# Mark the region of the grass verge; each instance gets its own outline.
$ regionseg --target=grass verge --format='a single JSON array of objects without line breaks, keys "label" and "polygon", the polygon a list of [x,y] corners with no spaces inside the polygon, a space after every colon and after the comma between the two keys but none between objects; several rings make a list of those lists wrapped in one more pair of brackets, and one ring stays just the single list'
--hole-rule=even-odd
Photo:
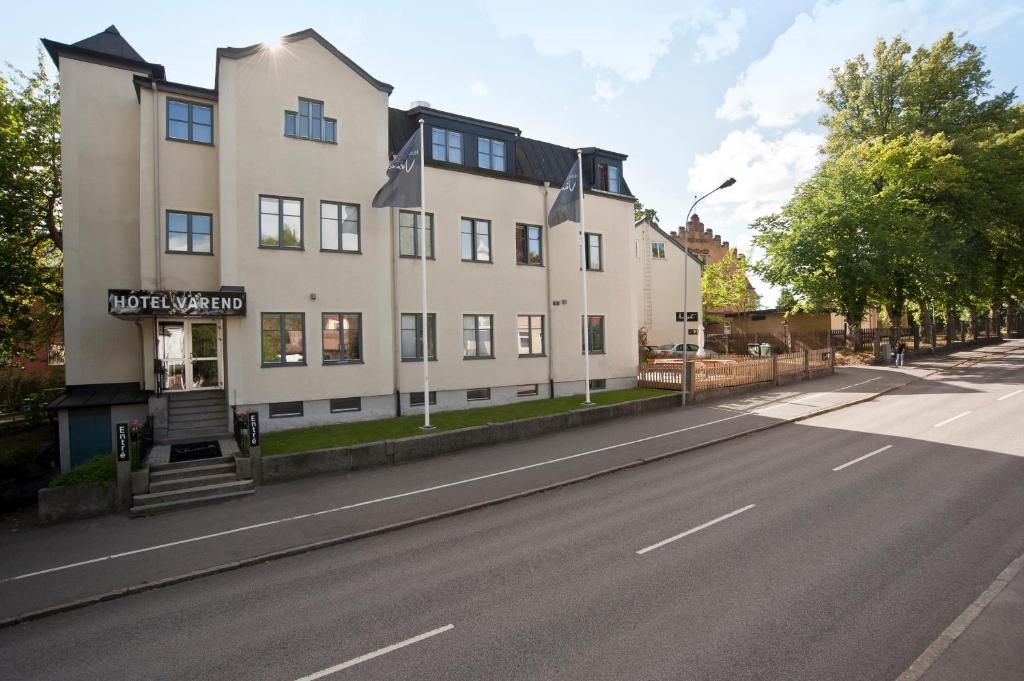
[{"label": "grass verge", "polygon": [[[402,417],[296,429],[262,434],[261,452],[270,456],[313,450],[347,446],[425,434],[420,428],[423,421],[422,415],[417,414]],[[431,413],[431,423],[437,428],[433,432],[452,430],[590,408],[582,406],[582,394],[554,399],[540,399],[498,406]],[[592,393],[591,399],[596,407],[671,394],[670,391],[651,389],[629,389],[623,390]]]},{"label": "grass verge", "polygon": [[65,486],[113,482],[116,478],[116,462],[114,453],[107,453],[98,455],[80,464],[54,479],[50,484],[50,488]]}]

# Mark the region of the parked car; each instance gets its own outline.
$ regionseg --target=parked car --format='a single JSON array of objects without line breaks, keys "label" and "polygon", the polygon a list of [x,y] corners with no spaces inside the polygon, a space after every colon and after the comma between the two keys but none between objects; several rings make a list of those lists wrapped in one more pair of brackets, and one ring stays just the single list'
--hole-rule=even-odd
[{"label": "parked car", "polygon": [[697,344],[691,343],[685,344],[685,352],[683,343],[677,344],[667,344],[659,346],[657,357],[662,359],[681,358],[685,356],[701,358],[712,358],[717,356],[717,352],[704,348],[700,348]]}]

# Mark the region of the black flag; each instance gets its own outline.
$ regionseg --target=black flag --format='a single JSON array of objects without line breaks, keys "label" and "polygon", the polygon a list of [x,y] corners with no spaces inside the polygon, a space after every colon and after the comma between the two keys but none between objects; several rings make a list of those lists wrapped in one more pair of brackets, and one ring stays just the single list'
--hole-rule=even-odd
[{"label": "black flag", "polygon": [[372,203],[373,207],[398,207],[402,208],[421,207],[421,179],[422,167],[420,151],[420,137],[421,133],[419,128],[394,158],[386,171],[388,180],[375,196]]},{"label": "black flag", "polygon": [[578,159],[573,165],[562,186],[561,190],[551,208],[548,217],[549,228],[566,221],[580,222],[580,163]]}]

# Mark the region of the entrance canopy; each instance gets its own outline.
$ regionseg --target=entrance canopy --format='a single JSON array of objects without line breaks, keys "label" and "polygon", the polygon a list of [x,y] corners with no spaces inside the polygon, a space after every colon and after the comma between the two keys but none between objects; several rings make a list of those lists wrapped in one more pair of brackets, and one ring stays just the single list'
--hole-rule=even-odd
[{"label": "entrance canopy", "polygon": [[242,316],[246,314],[246,292],[239,287],[231,290],[205,291],[143,290],[113,289],[108,290],[108,313],[120,317],[155,316],[178,317],[203,317]]}]

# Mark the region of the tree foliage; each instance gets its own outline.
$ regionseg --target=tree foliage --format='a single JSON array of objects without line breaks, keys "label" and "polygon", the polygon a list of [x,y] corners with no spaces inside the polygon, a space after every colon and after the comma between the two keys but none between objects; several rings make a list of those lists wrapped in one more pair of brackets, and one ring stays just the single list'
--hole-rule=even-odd
[{"label": "tree foliage", "polygon": [[657,226],[659,221],[658,215],[656,210],[652,208],[645,208],[643,204],[638,200],[636,200],[634,206],[635,221],[639,222],[645,219]]},{"label": "tree foliage", "polygon": [[702,275],[702,302],[705,313],[705,318],[709,318],[709,312],[722,311],[747,311],[756,309],[759,304],[759,298],[755,292],[748,288],[748,282],[746,277],[747,267],[745,260],[737,257],[734,251],[729,251],[722,260],[705,266]]},{"label": "tree foliage", "polygon": [[756,242],[766,250],[756,268],[768,282],[791,287],[794,294],[816,306],[835,309],[857,326],[869,306],[883,306],[890,319],[900,320],[909,302],[973,310],[1019,303],[1024,292],[1024,116],[1011,91],[990,96],[991,82],[981,49],[948,33],[929,47],[914,50],[900,38],[878,41],[870,60],[861,55],[832,70],[832,86],[819,94],[827,109],[820,121],[828,131],[821,164],[810,178],[799,185],[780,213],[755,220]]},{"label": "tree foliage", "polygon": [[61,264],[62,258],[60,159],[60,128],[58,84],[49,78],[41,53],[37,70],[29,75],[12,69],[7,77],[0,75],[0,355],[11,357],[34,346],[59,326],[62,294]]}]

